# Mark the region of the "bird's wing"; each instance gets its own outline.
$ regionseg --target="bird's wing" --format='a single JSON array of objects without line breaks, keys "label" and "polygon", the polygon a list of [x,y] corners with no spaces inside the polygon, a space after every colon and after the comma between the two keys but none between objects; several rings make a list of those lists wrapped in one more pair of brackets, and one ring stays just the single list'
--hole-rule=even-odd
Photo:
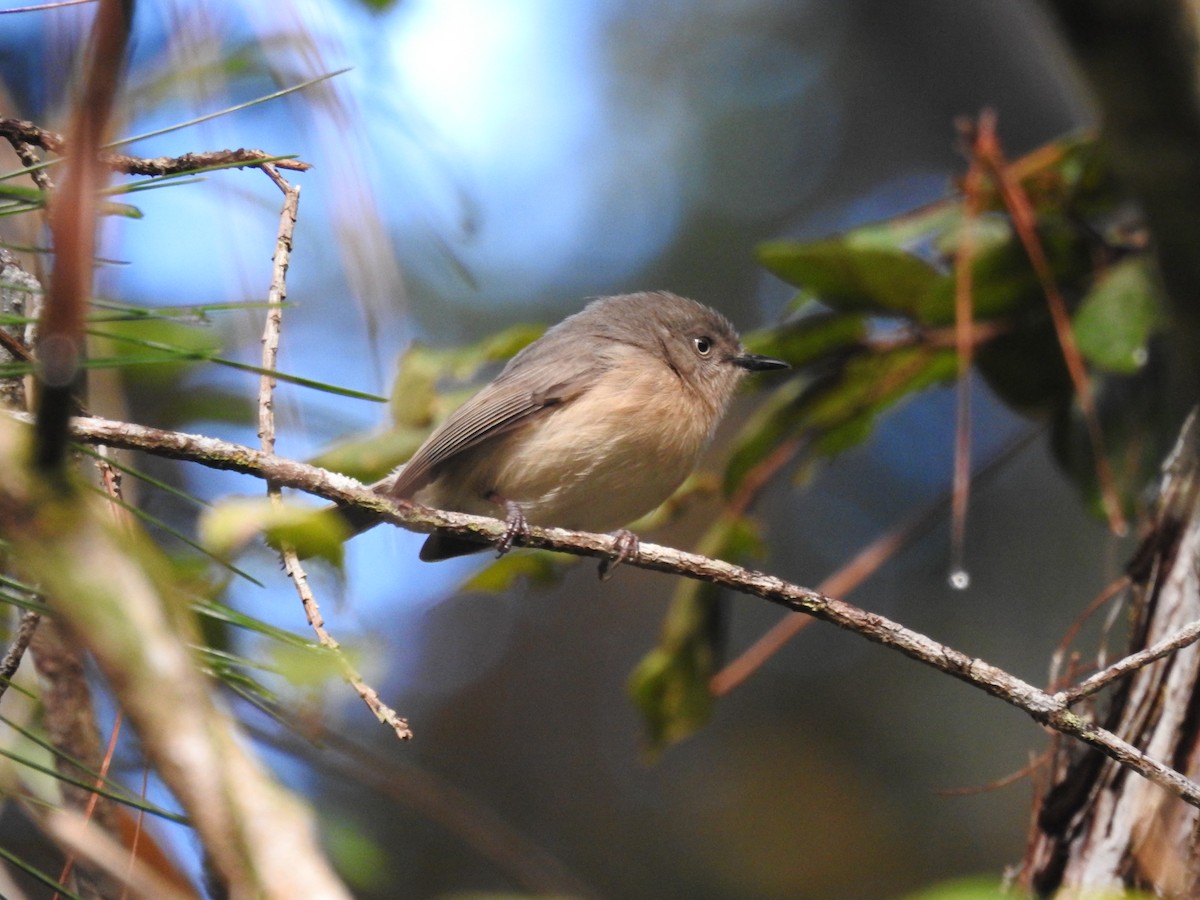
[{"label": "bird's wing", "polygon": [[592,361],[580,360],[577,354],[575,359],[550,365],[537,358],[530,359],[527,364],[508,368],[494,381],[464,403],[436,429],[402,469],[389,491],[395,497],[410,497],[436,477],[435,469],[458,454],[530,422],[559,405],[575,398],[594,383],[603,370]]}]

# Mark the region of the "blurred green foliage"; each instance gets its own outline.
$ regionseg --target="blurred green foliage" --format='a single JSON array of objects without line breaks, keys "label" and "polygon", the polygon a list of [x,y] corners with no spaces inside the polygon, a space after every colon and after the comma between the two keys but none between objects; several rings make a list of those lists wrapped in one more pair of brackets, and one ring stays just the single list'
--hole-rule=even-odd
[{"label": "blurred green foliage", "polygon": [[[1041,285],[994,186],[984,180],[976,216],[970,217],[962,191],[915,212],[813,242],[773,241],[760,247],[760,260],[770,271],[798,290],[787,322],[746,337],[753,351],[785,359],[794,366],[790,378],[754,382],[766,395],[736,438],[722,482],[731,508],[702,539],[703,553],[744,563],[762,549],[745,517],[743,491],[765,467],[776,467],[781,444],[792,442],[791,466],[806,471],[813,463],[856,446],[870,437],[881,413],[928,387],[953,383],[958,367],[955,339],[956,256],[963,241],[969,241],[974,368],[1000,399],[1023,415],[1048,423],[1059,462],[1080,487],[1086,505],[1099,512],[1095,457]],[[1089,137],[1069,137],[1011,164],[1038,217],[1035,231],[1072,316],[1073,335],[1095,393],[1105,448],[1126,513],[1135,513],[1141,487],[1154,472],[1165,448],[1159,435],[1163,370],[1157,346],[1166,324],[1161,293],[1141,235],[1128,229],[1128,204],[1114,189],[1104,154]],[[652,751],[701,727],[714,704],[708,686],[720,654],[712,643],[719,616],[716,590],[685,580],[678,587],[659,645],[642,661],[631,679],[631,693],[644,718]]]},{"label": "blurred green foliage", "polygon": [[508,359],[542,334],[543,326],[517,325],[466,346],[438,348],[416,343],[410,346],[401,359],[398,372],[393,382],[390,405],[391,423],[372,435],[353,437],[328,450],[312,461],[314,465],[341,472],[364,482],[377,480],[411,457],[433,428],[475,391],[474,383],[481,370]]}]

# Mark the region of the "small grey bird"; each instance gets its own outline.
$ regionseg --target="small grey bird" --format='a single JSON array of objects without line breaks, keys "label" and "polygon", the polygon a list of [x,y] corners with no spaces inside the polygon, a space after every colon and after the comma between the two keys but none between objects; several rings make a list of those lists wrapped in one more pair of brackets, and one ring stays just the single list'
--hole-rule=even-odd
[{"label": "small grey bird", "polygon": [[[694,469],[745,372],[789,368],[785,362],[746,352],[732,324],[724,316],[697,302],[666,292],[646,292],[596,299],[516,354],[500,374],[447,418],[396,473],[376,486],[381,493],[440,509],[490,516],[504,509],[510,529],[498,546],[502,554],[529,524],[601,532],[621,528],[665,501]],[[483,543],[434,533],[426,540],[419,558],[434,561],[487,549]],[[636,546],[636,537],[622,530],[622,558]],[[355,526],[370,524],[348,511]]]}]

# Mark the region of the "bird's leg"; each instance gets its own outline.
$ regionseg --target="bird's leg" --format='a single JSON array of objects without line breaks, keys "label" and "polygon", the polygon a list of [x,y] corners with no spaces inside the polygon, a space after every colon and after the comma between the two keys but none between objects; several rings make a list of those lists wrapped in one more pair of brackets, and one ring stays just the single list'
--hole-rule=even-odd
[{"label": "bird's leg", "polygon": [[620,529],[613,533],[615,541],[615,555],[610,558],[605,558],[600,561],[598,572],[600,580],[604,581],[611,577],[612,571],[623,562],[637,555],[639,548],[639,537],[628,529]]},{"label": "bird's leg", "polygon": [[502,556],[510,550],[517,538],[524,538],[528,533],[528,524],[520,505],[514,501],[508,500],[493,491],[486,496],[488,500],[504,508],[506,512],[506,520],[507,528],[497,545],[498,556]]}]

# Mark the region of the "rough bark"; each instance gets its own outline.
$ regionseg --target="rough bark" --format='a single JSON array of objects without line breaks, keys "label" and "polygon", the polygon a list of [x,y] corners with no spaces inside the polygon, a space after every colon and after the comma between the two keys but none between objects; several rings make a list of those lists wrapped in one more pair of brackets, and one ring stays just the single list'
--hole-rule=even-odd
[{"label": "rough bark", "polygon": [[[1063,890],[1140,889],[1171,897],[1195,897],[1200,886],[1196,834],[1199,811],[1091,750],[1059,741],[1049,787],[1043,797],[1019,877],[1020,884],[1044,896]],[[1130,632],[1128,653],[1135,653],[1200,621],[1200,428],[1193,414],[1164,473],[1156,515],[1129,567],[1128,611]],[[1147,754],[1194,778],[1200,768],[1200,644],[1192,643],[1130,674],[1113,689],[1102,724]]]}]

